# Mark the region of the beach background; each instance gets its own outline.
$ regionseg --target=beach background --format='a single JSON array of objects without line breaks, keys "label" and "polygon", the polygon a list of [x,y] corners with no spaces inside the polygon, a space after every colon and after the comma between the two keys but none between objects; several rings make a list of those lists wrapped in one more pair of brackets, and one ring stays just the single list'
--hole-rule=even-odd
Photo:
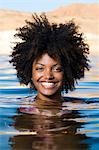
[{"label": "beach background", "polygon": [[[90,56],[93,55],[99,55],[99,18],[98,20],[99,14],[99,3],[86,4],[82,3],[83,4],[77,3],[75,4],[70,4],[65,6],[61,6],[51,11],[47,11],[46,13],[49,19],[53,22],[65,22],[73,19],[80,28],[78,29],[85,34],[84,35],[84,36],[86,40],[90,47]],[[17,11],[5,9],[0,9],[0,54],[7,54],[7,55],[11,53],[13,45],[13,43],[15,40],[13,36],[15,33],[17,28],[22,26],[25,25],[25,20],[31,20],[31,15],[35,12],[27,12]],[[41,11],[39,14],[42,13]]]}]

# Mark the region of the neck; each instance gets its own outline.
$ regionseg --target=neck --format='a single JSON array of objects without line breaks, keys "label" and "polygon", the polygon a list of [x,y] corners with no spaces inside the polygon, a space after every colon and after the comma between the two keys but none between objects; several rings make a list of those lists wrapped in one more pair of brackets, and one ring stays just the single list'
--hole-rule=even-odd
[{"label": "neck", "polygon": [[49,101],[58,101],[62,99],[62,97],[61,93],[56,93],[58,94],[48,96],[40,94],[41,93],[38,93],[37,98],[42,100]]},{"label": "neck", "polygon": [[42,105],[46,105],[49,106],[47,105],[52,106],[52,105],[55,106],[61,106],[63,100],[63,96],[62,98],[61,94],[59,94],[51,96],[46,96],[39,94],[36,96],[36,101],[38,104],[44,106]]}]

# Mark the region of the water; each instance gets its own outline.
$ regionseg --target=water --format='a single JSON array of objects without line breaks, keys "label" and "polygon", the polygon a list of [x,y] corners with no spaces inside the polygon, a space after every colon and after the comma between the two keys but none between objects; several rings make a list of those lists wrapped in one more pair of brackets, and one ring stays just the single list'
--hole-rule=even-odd
[{"label": "water", "polygon": [[[91,59],[91,64],[92,68],[91,68],[90,72],[86,72],[85,78],[80,81],[76,87],[76,90],[65,95],[67,97],[67,101],[63,107],[63,112],[66,111],[62,116],[56,115],[51,115],[51,111],[55,108],[46,108],[39,110],[47,115],[41,115],[43,116],[24,113],[24,109],[26,111],[34,110],[31,107],[29,99],[24,97],[31,97],[29,96],[35,97],[36,93],[37,92],[29,90],[27,87],[20,86],[16,76],[16,72],[8,61],[10,57],[1,55],[0,58],[0,149],[5,150],[98,150],[99,148],[99,70],[99,66],[98,57],[94,56]],[[75,99],[79,100],[83,103],[76,103],[72,101]]]}]

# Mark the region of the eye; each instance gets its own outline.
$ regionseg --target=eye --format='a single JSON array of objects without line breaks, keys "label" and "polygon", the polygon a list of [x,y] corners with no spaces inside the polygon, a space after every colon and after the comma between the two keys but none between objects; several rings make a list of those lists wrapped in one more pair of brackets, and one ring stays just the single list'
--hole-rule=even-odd
[{"label": "eye", "polygon": [[55,66],[53,69],[53,71],[58,72],[62,72],[63,70],[63,68],[61,67]]},{"label": "eye", "polygon": [[45,69],[42,67],[36,67],[35,71],[36,70],[39,71],[43,71]]}]

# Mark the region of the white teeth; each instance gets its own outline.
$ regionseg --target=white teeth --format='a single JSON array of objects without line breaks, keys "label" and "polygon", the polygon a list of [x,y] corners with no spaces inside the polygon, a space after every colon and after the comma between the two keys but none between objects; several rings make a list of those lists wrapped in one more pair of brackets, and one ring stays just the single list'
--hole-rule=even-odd
[{"label": "white teeth", "polygon": [[46,82],[42,82],[42,85],[46,88],[53,88],[55,85],[55,83]]}]

